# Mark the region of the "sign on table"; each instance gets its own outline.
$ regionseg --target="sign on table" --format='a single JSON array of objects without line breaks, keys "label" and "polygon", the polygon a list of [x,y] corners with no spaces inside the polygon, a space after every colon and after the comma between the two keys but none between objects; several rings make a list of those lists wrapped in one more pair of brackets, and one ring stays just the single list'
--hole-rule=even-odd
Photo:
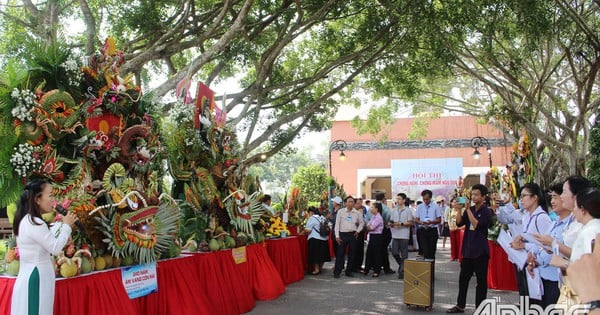
[{"label": "sign on table", "polygon": [[141,297],[158,291],[156,267],[156,262],[145,264],[121,268],[122,274],[122,281],[125,289],[130,299]]}]

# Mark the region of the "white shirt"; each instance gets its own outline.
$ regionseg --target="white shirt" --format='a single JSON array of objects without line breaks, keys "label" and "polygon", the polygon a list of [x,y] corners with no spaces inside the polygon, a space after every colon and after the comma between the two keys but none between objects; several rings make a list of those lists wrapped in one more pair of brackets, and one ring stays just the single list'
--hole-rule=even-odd
[{"label": "white shirt", "polygon": [[[550,218],[546,212],[539,206],[538,206],[533,213],[529,213],[529,211],[524,211],[523,215],[522,220],[523,233],[531,234],[541,234],[546,235],[550,234],[553,224]],[[539,249],[536,244],[529,243],[525,243],[525,249],[529,252],[533,250]]]},{"label": "white shirt", "polygon": [[[400,222],[405,223],[409,221],[414,221],[414,220],[411,208],[406,207],[400,210],[396,208],[392,211],[390,220],[394,222]],[[402,226],[398,227],[392,227],[391,229],[392,239],[409,239],[410,235],[410,226]]]},{"label": "white shirt", "polygon": [[563,244],[571,248],[572,248],[579,233],[583,227],[583,225],[579,222],[577,220],[573,220],[563,232]]},{"label": "white shirt", "polygon": [[511,202],[507,204],[498,208],[497,213],[497,218],[500,223],[508,225],[511,233],[514,236],[520,234],[522,231],[523,213],[524,211],[519,209],[515,209]]},{"label": "white shirt", "polygon": [[[40,309],[40,314],[48,315],[53,313],[54,296],[55,288],[55,273],[53,264],[51,258],[51,254],[57,255],[66,244],[71,233],[70,226],[61,222],[53,225],[51,229],[39,218],[33,218],[28,214],[20,221],[19,228],[19,234],[17,237],[17,245],[19,249],[20,259],[20,266],[19,273],[14,285],[12,299],[11,314],[19,315],[28,313],[28,301],[35,296],[29,296],[29,279],[36,270],[39,275],[39,289],[41,294],[38,298]],[[34,225],[33,220],[38,223]]]},{"label": "white shirt", "polygon": [[597,233],[600,233],[600,219],[593,219],[583,226],[578,235],[573,245],[570,260],[571,262],[575,261],[585,254],[588,254],[592,252],[592,242],[595,238]]},{"label": "white shirt", "polygon": [[328,237],[325,237],[321,236],[319,231],[320,229],[320,223],[322,222],[326,222],[326,218],[323,217],[315,214],[310,217],[307,221],[305,228],[310,229],[311,229],[311,231],[308,236],[307,239],[316,238],[314,239],[324,240],[324,241],[328,239]]}]

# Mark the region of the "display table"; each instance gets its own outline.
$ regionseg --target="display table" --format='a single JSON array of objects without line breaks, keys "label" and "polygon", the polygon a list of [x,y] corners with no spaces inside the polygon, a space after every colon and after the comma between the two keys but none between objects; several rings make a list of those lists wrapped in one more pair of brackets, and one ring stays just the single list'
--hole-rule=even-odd
[{"label": "display table", "polygon": [[508,257],[500,245],[493,241],[488,241],[490,252],[490,258],[488,266],[487,282],[489,289],[518,291],[516,277],[513,265],[508,259]]},{"label": "display table", "polygon": [[458,260],[460,263],[462,260],[462,246],[464,235],[464,229],[457,229],[459,230],[452,231],[450,232],[451,250],[451,259],[454,260]]},{"label": "display table", "polygon": [[[201,253],[173,259],[158,261],[157,269],[158,292],[142,297],[130,300],[122,284],[121,272],[119,268],[84,275],[67,279],[57,279],[54,308],[54,313],[63,315],[126,314],[130,315],[189,314],[239,314],[249,312],[255,305],[255,300],[268,300],[276,298],[285,292],[285,287],[265,248],[265,243],[251,245],[246,247],[246,262],[236,264],[232,256],[232,250],[227,250],[211,253]],[[16,277],[0,277],[0,314],[10,314],[12,290]],[[298,241],[294,240],[294,247],[299,253]]]},{"label": "display table", "polygon": [[266,241],[267,252],[285,285],[304,279],[305,263],[306,259],[304,259],[300,248],[300,244],[298,238],[301,236],[293,236],[289,237],[270,239]]},{"label": "display table", "polygon": [[[195,266],[194,257],[182,257],[175,259],[157,262],[157,279],[159,286],[159,291],[137,299],[130,300],[122,284],[120,268],[114,269],[66,279],[57,278],[54,307],[54,314],[187,314],[213,314],[216,310],[199,288],[197,268]],[[10,302],[12,294],[12,290],[16,277],[0,277],[0,314],[10,314]],[[190,298],[190,292],[198,293],[198,298]]]}]

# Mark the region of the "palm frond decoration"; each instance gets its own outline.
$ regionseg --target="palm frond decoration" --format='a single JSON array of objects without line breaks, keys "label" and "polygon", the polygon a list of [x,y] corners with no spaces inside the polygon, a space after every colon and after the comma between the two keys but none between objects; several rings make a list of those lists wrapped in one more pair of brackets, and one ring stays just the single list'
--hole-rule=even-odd
[{"label": "palm frond decoration", "polygon": [[0,177],[0,207],[5,207],[12,203],[16,202],[19,198],[23,190],[24,186],[21,180],[12,178],[12,176],[6,176],[4,172]]},{"label": "palm frond decoration", "polygon": [[265,211],[265,209],[260,200],[261,192],[257,191],[243,199],[239,199],[238,196],[246,196],[246,192],[239,190],[232,193],[223,200],[223,202],[231,219],[230,224],[238,231],[240,231],[254,237],[254,230],[253,225],[257,223]]},{"label": "palm frond decoration", "polygon": [[70,86],[69,77],[66,69],[63,65],[71,56],[70,48],[67,46],[65,36],[59,35],[58,41],[49,43],[40,39],[30,39],[25,44],[29,53],[30,57],[28,61],[30,80],[36,84],[45,81],[47,90],[57,89],[66,90]]},{"label": "palm frond decoration", "polygon": [[[179,221],[181,217],[181,212],[176,201],[164,194],[159,196],[160,204],[158,207],[154,206],[147,206],[143,199],[141,199],[144,206],[135,211],[119,213],[118,204],[112,204],[100,207],[102,211],[96,211],[99,215],[95,218],[99,224],[97,227],[102,233],[104,238],[101,240],[106,244],[108,250],[113,256],[118,258],[128,256],[134,257],[136,261],[142,264],[156,261],[160,258],[162,254],[168,252],[170,246],[177,237],[179,228]],[[156,240],[154,244],[140,242],[128,236],[131,232],[123,227],[131,228],[139,224],[145,224],[154,228],[149,228]],[[132,195],[137,195],[138,198],[142,198],[136,191],[132,191],[121,199],[125,200]],[[145,212],[152,208],[151,213],[155,213],[152,217]],[[135,219],[127,215],[132,215],[136,217]]]}]

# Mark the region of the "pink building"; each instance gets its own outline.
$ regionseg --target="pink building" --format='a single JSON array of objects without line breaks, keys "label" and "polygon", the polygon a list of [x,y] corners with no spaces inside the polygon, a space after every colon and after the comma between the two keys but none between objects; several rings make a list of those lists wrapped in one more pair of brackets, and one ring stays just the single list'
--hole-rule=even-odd
[{"label": "pink building", "polygon": [[350,121],[334,121],[331,131],[331,142],[338,140],[344,140],[347,145],[344,151],[345,157],[343,161],[339,159],[340,153],[335,147],[331,154],[332,174],[350,195],[373,199],[376,192],[385,192],[387,198],[391,198],[391,160],[403,159],[440,158],[463,158],[463,177],[470,175],[478,176],[488,171],[490,163],[485,143],[477,150],[482,154],[478,160],[473,157],[474,149],[471,143],[474,137],[484,137],[492,148],[491,158],[494,166],[504,167],[510,159],[512,144],[498,129],[489,124],[484,125],[478,124],[475,117],[469,116],[449,116],[431,120],[425,139],[421,140],[409,140],[408,135],[412,127],[414,118],[403,118],[396,121],[388,137],[388,141],[382,144],[378,142],[378,138],[370,135],[357,135]]}]

